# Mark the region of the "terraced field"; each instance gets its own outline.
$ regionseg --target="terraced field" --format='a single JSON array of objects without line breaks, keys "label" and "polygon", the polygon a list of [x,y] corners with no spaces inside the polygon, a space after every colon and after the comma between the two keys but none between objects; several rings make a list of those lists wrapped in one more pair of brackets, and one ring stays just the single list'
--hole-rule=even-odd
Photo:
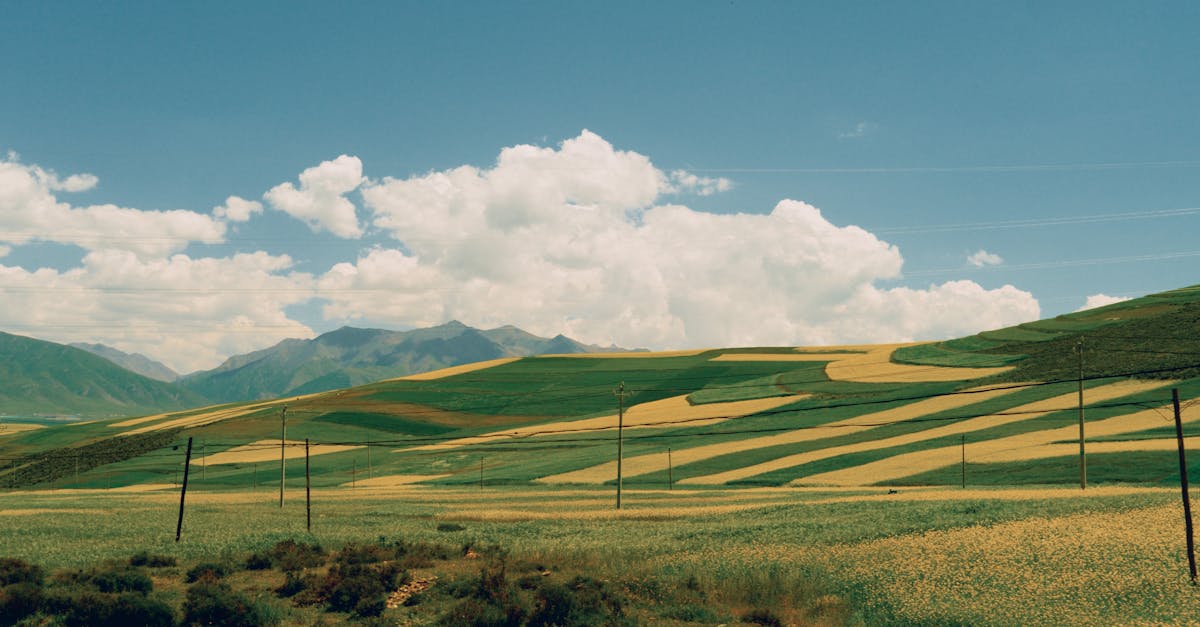
[{"label": "terraced field", "polygon": [[[0,529],[8,530],[0,554],[53,556],[61,564],[112,557],[151,523],[166,530],[174,521],[189,438],[193,444],[188,499],[205,525],[196,546],[155,545],[189,559],[283,539],[225,523],[248,516],[266,529],[292,529],[310,476],[321,537],[349,541],[399,526],[416,537],[429,538],[429,521],[482,530],[474,541],[503,542],[526,560],[588,564],[589,571],[616,574],[635,562],[642,570],[629,595],[648,580],[674,581],[692,599],[666,613],[652,603],[639,609],[652,622],[729,622],[758,606],[789,607],[780,622],[929,624],[1051,622],[1064,616],[1082,624],[1172,622],[1194,610],[1194,598],[1177,595],[1180,551],[1162,548],[1180,524],[1172,390],[1179,391],[1192,473],[1199,469],[1200,288],[1191,288],[949,341],[869,346],[761,347],[504,359],[326,393],[63,426],[0,432]],[[1071,531],[1085,528],[1108,558],[1143,573],[1118,577],[1062,576],[1100,561]],[[1079,412],[1085,413],[1088,490],[1079,490]],[[286,508],[278,508],[281,427],[285,421]],[[66,554],[53,547],[82,536],[81,527],[105,530]],[[1022,604],[1030,585],[1058,596],[1032,608]],[[623,509],[614,508],[618,445],[625,498]],[[1121,596],[1121,606],[1093,608],[1108,593]],[[125,530],[119,521],[131,514],[145,517]],[[638,549],[607,549],[634,537]],[[703,604],[720,598],[718,614]]]}]

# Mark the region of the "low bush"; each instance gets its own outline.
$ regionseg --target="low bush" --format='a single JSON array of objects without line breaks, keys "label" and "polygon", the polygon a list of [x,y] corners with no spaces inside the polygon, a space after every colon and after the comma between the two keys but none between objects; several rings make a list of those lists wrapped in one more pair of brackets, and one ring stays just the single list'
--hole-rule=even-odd
[{"label": "low bush", "polygon": [[129,565],[137,567],[148,567],[153,568],[168,567],[177,565],[177,561],[175,557],[163,555],[156,555],[150,554],[145,551],[140,551],[132,556],[129,561]]},{"label": "low bush", "polygon": [[144,595],[149,593],[153,588],[152,580],[144,573],[133,568],[128,567],[96,572],[91,577],[91,582],[100,592],[109,593],[135,592]]},{"label": "low bush", "polygon": [[234,591],[225,582],[212,582],[202,581],[189,587],[183,606],[184,616],[183,622],[187,625],[220,625],[232,627],[254,627],[267,624],[267,617],[260,607],[244,595]]},{"label": "low bush", "polygon": [[16,558],[7,558],[0,558],[0,587],[18,583],[30,583],[40,586],[44,580],[45,572],[41,567]]},{"label": "low bush", "polygon": [[48,590],[42,607],[45,613],[58,616],[62,624],[69,627],[84,626],[122,627],[127,625],[168,626],[175,624],[175,615],[171,608],[161,601],[142,594],[129,592],[117,594],[103,593],[85,589],[75,590],[53,588]]},{"label": "low bush", "polygon": [[230,571],[227,565],[220,563],[207,562],[198,564],[187,571],[185,578],[187,583],[193,583],[203,580],[216,581],[223,578],[228,575]]},{"label": "low bush", "polygon": [[324,551],[320,546],[296,541],[288,539],[278,543],[270,550],[270,556],[273,564],[281,570],[287,572],[322,566],[326,561],[326,556]]},{"label": "low bush", "polygon": [[270,569],[273,565],[271,557],[267,552],[256,552],[248,556],[244,564],[244,570],[265,570]]},{"label": "low bush", "polygon": [[20,582],[0,588],[0,624],[9,625],[14,624],[38,611],[42,603],[44,593],[41,585],[29,582]]},{"label": "low bush", "polygon": [[765,608],[757,608],[749,612],[742,616],[742,622],[760,625],[767,627],[782,627],[784,623],[783,619],[776,614],[772,610]]}]

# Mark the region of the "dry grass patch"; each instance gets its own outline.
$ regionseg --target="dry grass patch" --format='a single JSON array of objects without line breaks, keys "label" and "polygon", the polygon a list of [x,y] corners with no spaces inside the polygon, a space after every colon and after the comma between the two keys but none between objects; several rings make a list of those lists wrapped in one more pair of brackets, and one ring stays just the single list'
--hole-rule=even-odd
[{"label": "dry grass patch", "polygon": [[[965,393],[935,397],[882,411],[833,422],[817,427],[723,443],[673,450],[669,460],[666,452],[630,457],[623,460],[623,473],[628,477],[666,470],[670,464],[682,465],[729,454],[771,446],[792,444],[848,434],[870,429],[881,423],[900,421],[976,403],[1017,391],[1009,388],[989,386],[970,390]],[[579,470],[545,477],[537,481],[545,483],[603,483],[615,477],[616,465],[615,461]]]},{"label": "dry grass patch", "polygon": [[[632,406],[624,412],[624,428],[642,428],[684,423],[693,426],[718,422],[776,408],[809,397],[807,394],[729,402],[690,405],[686,394]],[[495,442],[498,438],[535,436],[547,431],[587,431],[617,427],[618,416],[614,414],[594,418],[553,422],[458,439],[440,443],[399,450],[441,450],[476,444]]]}]

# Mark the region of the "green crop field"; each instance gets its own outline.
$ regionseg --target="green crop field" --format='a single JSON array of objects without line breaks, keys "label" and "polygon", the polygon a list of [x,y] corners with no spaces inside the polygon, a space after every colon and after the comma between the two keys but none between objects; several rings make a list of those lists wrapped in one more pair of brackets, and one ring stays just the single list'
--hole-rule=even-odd
[{"label": "green crop field", "polygon": [[[418,580],[436,575],[446,582],[424,602],[385,610],[386,621],[452,624],[470,612],[501,611],[502,602],[462,592],[489,576],[527,624],[562,591],[529,578],[562,583],[598,622],[670,624],[709,623],[848,624],[1179,623],[1195,617],[1200,599],[1186,583],[1171,394],[1179,392],[1188,447],[1200,436],[1200,290],[1190,288],[964,338],[878,350],[773,347],[716,349],[689,354],[526,358],[440,378],[393,380],[311,395],[0,433],[0,553],[54,569],[89,568],[142,549],[175,557],[180,565],[155,575],[160,599],[180,616],[188,589],[183,570],[209,558],[237,564],[285,539],[320,542],[335,563],[342,546],[359,542],[408,542],[446,545],[408,574]],[[307,624],[349,616],[324,617],[320,590],[308,606],[273,593],[290,575],[272,571],[230,577],[275,622]],[[174,526],[189,441],[192,447],[184,541],[174,544]],[[1078,427],[1081,387],[1087,435],[1088,490],[1079,489]],[[305,476],[314,492],[314,532],[303,530]],[[281,455],[289,489],[285,508],[277,507]],[[618,439],[625,501],[616,511]],[[312,581],[336,571],[327,563],[308,574]],[[1189,448],[1192,474],[1200,463],[1200,451]],[[463,547],[488,554],[470,563]],[[1048,591],[1031,601],[1028,589]]]}]

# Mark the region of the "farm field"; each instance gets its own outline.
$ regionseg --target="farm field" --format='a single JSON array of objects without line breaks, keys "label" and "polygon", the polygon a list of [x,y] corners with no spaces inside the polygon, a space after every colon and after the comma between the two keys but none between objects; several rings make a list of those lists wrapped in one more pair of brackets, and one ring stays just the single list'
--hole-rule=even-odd
[{"label": "farm field", "polygon": [[[1187,586],[1172,398],[1178,392],[1191,476],[1200,468],[1196,423],[1200,420],[1200,290],[1191,288],[954,340],[873,346],[720,348],[683,351],[503,359],[330,392],[7,432],[0,439],[0,554],[55,568],[84,568],[129,555],[131,546],[176,558],[181,565],[160,575],[163,601],[182,612],[184,568],[215,556],[232,565],[288,539],[321,544],[330,560],[346,545],[390,539],[392,555],[403,542],[445,545],[409,573],[417,581],[460,581],[434,590],[468,589],[470,578],[510,578],[527,623],[558,589],[533,583],[536,576],[624,604],[591,608],[616,622],[664,624],[728,623],[756,618],[767,624],[1052,624],[1180,624],[1199,614],[1194,587]],[[232,576],[277,622],[311,624],[321,618],[321,591],[308,606],[276,596],[283,572]],[[434,591],[426,603],[387,609],[386,620],[448,623],[468,597]],[[173,543],[174,524],[184,472],[189,478],[183,543]],[[1079,412],[1085,417],[1088,489],[1080,490]],[[304,532],[305,475],[313,489],[313,534]],[[277,506],[281,462],[288,486],[285,507]],[[487,612],[496,599],[471,597],[474,611]],[[623,509],[615,509],[619,447]]]},{"label": "farm field", "polygon": [[[511,577],[536,568],[547,581],[566,581],[581,574],[604,582],[622,601],[627,620],[645,624],[730,623],[757,611],[788,624],[1120,624],[1185,624],[1200,614],[1200,597],[1188,583],[1182,541],[1182,516],[1177,489],[1137,487],[994,489],[907,488],[893,494],[881,489],[764,488],[729,490],[630,490],[621,511],[614,510],[612,489],[411,487],[322,489],[313,493],[313,533],[305,532],[304,491],[291,488],[281,510],[275,492],[198,491],[190,495],[180,544],[173,542],[179,494],[171,489],[139,494],[100,490],[19,492],[0,495],[3,554],[37,562],[50,569],[81,568],[107,559],[128,560],[132,547],[178,559],[179,567],[154,572],[163,600],[180,603],[184,586],[165,583],[197,563],[214,562],[231,564],[229,579],[286,624],[308,624],[323,615],[320,607],[295,606],[271,591],[283,576],[240,572],[247,555],[290,539],[331,548],[383,538],[449,546],[453,556],[412,570],[417,579],[438,577],[425,602],[384,611],[389,622],[424,624],[442,619],[457,600],[444,591],[488,568],[487,547],[503,547]],[[484,558],[464,562],[463,547],[476,547]]]}]

